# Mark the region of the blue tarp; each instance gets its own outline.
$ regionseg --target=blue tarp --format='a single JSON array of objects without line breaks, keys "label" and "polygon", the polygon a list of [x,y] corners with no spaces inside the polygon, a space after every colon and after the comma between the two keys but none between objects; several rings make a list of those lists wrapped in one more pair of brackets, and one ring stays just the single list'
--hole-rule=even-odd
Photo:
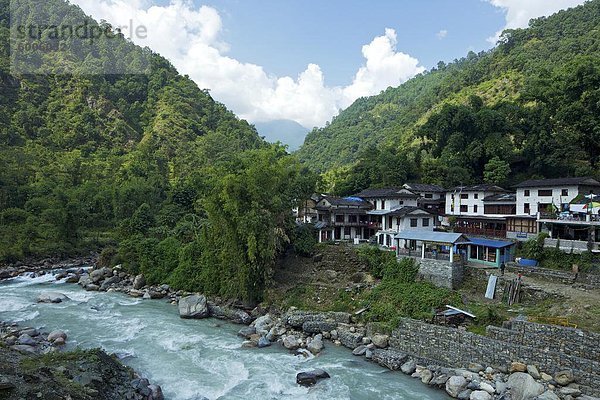
[{"label": "blue tarp", "polygon": [[492,248],[502,248],[511,246],[515,244],[514,242],[511,242],[496,240],[485,239],[481,238],[469,237],[471,244],[475,245],[484,246]]}]

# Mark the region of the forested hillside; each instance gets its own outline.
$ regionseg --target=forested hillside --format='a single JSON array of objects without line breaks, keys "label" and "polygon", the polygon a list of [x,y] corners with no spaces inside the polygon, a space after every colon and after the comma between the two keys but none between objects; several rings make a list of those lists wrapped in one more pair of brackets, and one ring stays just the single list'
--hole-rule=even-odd
[{"label": "forested hillside", "polygon": [[[69,254],[103,247],[102,263],[121,263],[133,272],[143,271],[150,283],[167,282],[179,287],[252,300],[260,297],[277,252],[290,241],[289,216],[294,199],[301,198],[312,190],[310,177],[302,176],[299,164],[280,147],[267,145],[249,124],[239,119],[188,78],[181,76],[167,60],[122,38],[110,46],[100,37],[84,61],[92,66],[148,58],[151,64],[146,74],[116,75],[59,74],[12,75],[9,66],[9,0],[0,0],[0,41],[2,48],[0,73],[0,262],[17,260],[27,256]],[[43,6],[50,22],[77,25],[87,18],[80,9],[60,0],[49,0]],[[50,65],[78,68],[75,57],[48,54]],[[23,13],[36,13],[35,2],[20,1]],[[98,25],[89,18],[89,25]]]},{"label": "forested hillside", "polygon": [[507,185],[528,177],[552,177],[572,175],[600,175],[600,0],[593,0],[581,6],[531,21],[528,29],[505,30],[497,47],[488,52],[472,53],[448,65],[440,62],[437,67],[395,88],[390,88],[375,97],[359,99],[324,128],[312,130],[298,154],[310,169],[324,173],[325,189],[341,194],[353,193],[369,186],[398,185],[412,179],[449,186],[456,184],[485,181]]}]

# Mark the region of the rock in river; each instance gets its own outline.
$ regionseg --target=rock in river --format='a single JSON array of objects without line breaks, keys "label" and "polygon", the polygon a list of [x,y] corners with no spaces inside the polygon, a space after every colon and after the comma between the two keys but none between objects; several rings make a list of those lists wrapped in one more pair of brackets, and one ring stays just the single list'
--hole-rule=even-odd
[{"label": "rock in river", "polygon": [[316,369],[311,371],[303,372],[298,373],[296,377],[296,382],[303,386],[311,386],[315,384],[322,379],[330,378],[330,375],[325,371],[320,369]]},{"label": "rock in river", "polygon": [[204,318],[209,316],[206,298],[204,295],[189,295],[191,296],[184,297],[180,299],[178,304],[179,312],[181,318]]},{"label": "rock in river", "polygon": [[43,292],[39,294],[37,298],[37,302],[50,303],[59,303],[63,301],[69,300],[69,298],[65,295],[61,293],[57,292]]}]

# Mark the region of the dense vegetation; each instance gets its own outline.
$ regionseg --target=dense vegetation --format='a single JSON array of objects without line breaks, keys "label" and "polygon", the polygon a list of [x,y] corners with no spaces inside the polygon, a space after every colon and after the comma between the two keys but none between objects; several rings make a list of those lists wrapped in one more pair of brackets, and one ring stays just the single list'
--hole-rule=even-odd
[{"label": "dense vegetation", "polygon": [[[14,261],[27,256],[74,253],[104,246],[102,261],[111,264],[120,263],[133,272],[144,271],[150,283],[167,282],[178,287],[249,300],[259,300],[278,251],[288,244],[293,231],[290,219],[294,199],[306,197],[313,189],[310,174],[304,174],[296,160],[288,155],[283,147],[267,145],[249,124],[237,118],[186,77],[180,76],[168,61],[121,38],[114,44],[105,43],[110,39],[99,38],[85,62],[103,64],[119,60],[150,59],[151,67],[146,74],[126,75],[51,74],[11,75],[8,58],[8,0],[0,0],[0,40],[2,51],[0,62],[0,254],[0,261]],[[77,26],[87,18],[80,9],[59,0],[45,2],[43,9],[49,20]],[[59,60],[50,59],[50,63],[77,63],[68,53]],[[21,12],[34,13],[36,8],[24,7]]]},{"label": "dense vegetation", "polygon": [[477,54],[470,52],[466,57],[446,65],[441,61],[436,68],[410,80],[399,87],[388,89],[377,96],[359,99],[324,128],[312,130],[297,155],[311,168],[324,173],[324,189],[341,194],[349,194],[370,186],[400,185],[408,180],[417,180],[449,186],[460,183],[488,182],[506,185],[531,177],[551,177],[579,175],[600,176],[600,0],[593,0],[581,6],[551,16],[532,20],[528,29],[505,30],[497,48]]}]

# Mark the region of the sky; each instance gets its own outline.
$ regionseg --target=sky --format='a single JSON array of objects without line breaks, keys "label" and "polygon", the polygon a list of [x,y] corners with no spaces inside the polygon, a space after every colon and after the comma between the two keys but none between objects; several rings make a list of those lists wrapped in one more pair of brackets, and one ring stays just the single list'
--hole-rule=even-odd
[{"label": "sky", "polygon": [[552,14],[560,10],[582,4],[583,0],[262,0],[70,0],[97,20],[105,20],[116,26],[144,26],[147,35],[130,35],[131,28],[124,28],[123,33],[139,45],[146,46],[169,59],[180,73],[188,75],[200,88],[209,89],[213,98],[223,103],[240,117],[252,123],[280,120],[292,120],[309,129],[322,126],[359,97],[375,95],[390,86],[397,86],[441,61],[448,62],[464,56],[470,51],[478,52],[492,48],[504,28],[526,28],[529,19]]}]

